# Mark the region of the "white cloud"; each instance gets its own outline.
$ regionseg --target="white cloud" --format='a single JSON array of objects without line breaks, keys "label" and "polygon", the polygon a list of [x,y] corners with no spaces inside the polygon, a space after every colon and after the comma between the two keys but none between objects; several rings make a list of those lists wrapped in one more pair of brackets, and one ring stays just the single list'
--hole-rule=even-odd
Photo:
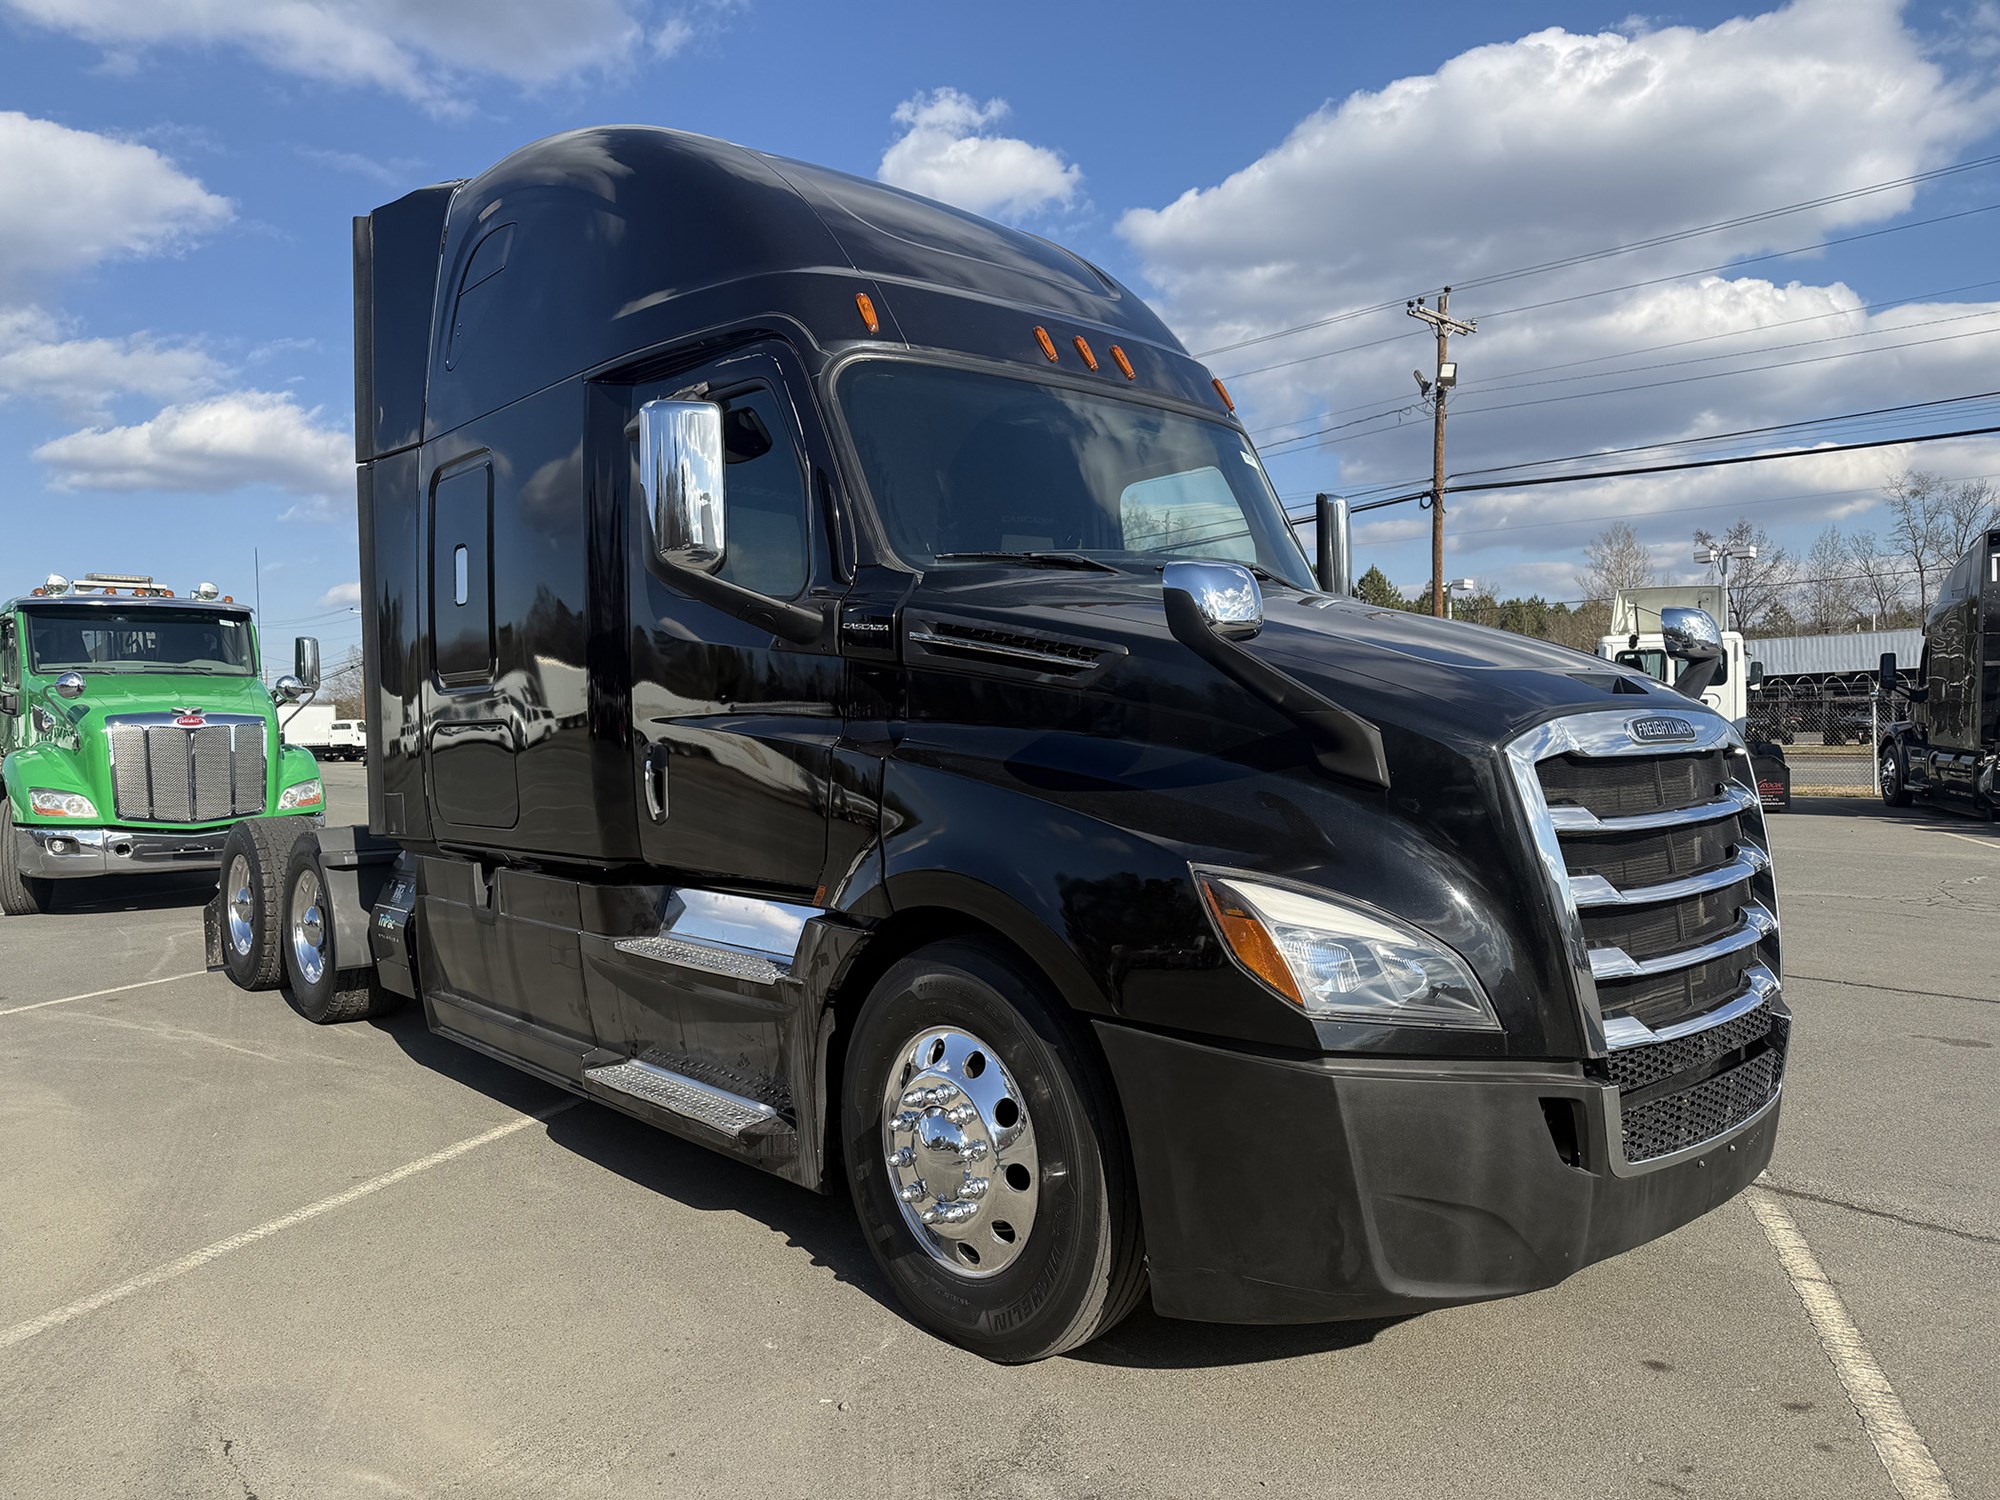
[{"label": "white cloud", "polygon": [[[1953,82],[1890,0],[1802,0],[1785,8],[1703,30],[1684,26],[1582,36],[1554,29],[1460,54],[1435,71],[1318,108],[1279,145],[1219,183],[1126,215],[1119,225],[1174,323],[1197,351],[1386,302],[1393,305],[1315,331],[1213,355],[1277,471],[1281,489],[1421,485],[1429,475],[1429,420],[1413,404],[1412,365],[1430,370],[1432,343],[1401,311],[1402,299],[1457,280],[1453,314],[1480,319],[1478,334],[1452,344],[1461,369],[1448,438],[1453,473],[1990,389],[1990,331],[2000,331],[2000,300],[1950,301],[1949,278],[1816,284],[1786,277],[1808,261],[1786,260],[1599,296],[1603,289],[1794,248],[1890,221],[1913,207],[1918,189],[1907,186],[1502,284],[1467,286],[1476,278],[1848,191],[1934,168],[1966,150],[2000,120],[1996,94]],[[1453,498],[1451,571],[1532,578],[1552,549],[1569,550],[1621,513],[1667,556],[1679,556],[1691,525],[1727,525],[1734,505],[1766,524],[1815,525],[1856,500],[1820,492],[1868,487],[1926,450],[1888,450],[1661,477]],[[1386,511],[1359,534],[1383,544],[1428,528],[1413,512]],[[1994,234],[1992,221],[1972,218],[1923,242]],[[1286,436],[1328,431],[1284,457]],[[1922,304],[1864,309],[1915,295]]]},{"label": "white cloud", "polygon": [[337,584],[327,590],[320,598],[318,606],[324,609],[348,605],[358,605],[361,597],[360,585],[358,581]]},{"label": "white cloud", "polygon": [[1073,202],[1081,186],[1082,172],[1056,152],[1018,138],[993,134],[987,131],[1008,113],[1007,101],[992,98],[983,105],[954,88],[914,96],[897,107],[892,118],[907,129],[885,152],[876,174],[882,181],[978,213],[1020,217]]},{"label": "white cloud", "polygon": [[414,158],[398,158],[379,160],[360,153],[341,150],[299,146],[296,153],[303,159],[336,172],[358,177],[386,188],[408,188],[421,180],[422,163]]},{"label": "white cloud", "polygon": [[334,85],[379,87],[444,112],[463,108],[454,86],[466,74],[486,74],[533,87],[597,72],[615,73],[630,67],[644,51],[666,57],[693,34],[695,22],[679,13],[650,30],[647,0],[298,0],[0,0],[0,4],[24,19],[105,47],[108,60],[128,62],[158,47],[239,48],[268,67]]},{"label": "white cloud", "polygon": [[212,193],[150,147],[71,128],[16,112],[0,112],[0,297],[110,260],[173,251],[231,219],[230,201]]},{"label": "white cloud", "polygon": [[168,407],[149,420],[132,425],[83,429],[40,445],[33,456],[54,470],[54,488],[218,494],[267,485],[300,496],[315,511],[352,495],[354,482],[352,439],[347,433],[318,423],[319,411],[302,409],[289,394],[239,391]]},{"label": "white cloud", "polygon": [[131,394],[163,401],[182,400],[217,387],[223,370],[199,345],[159,341],[144,333],[117,338],[79,337],[60,319],[40,307],[0,308],[0,400],[19,396],[50,401],[82,417],[103,417],[115,397]]}]

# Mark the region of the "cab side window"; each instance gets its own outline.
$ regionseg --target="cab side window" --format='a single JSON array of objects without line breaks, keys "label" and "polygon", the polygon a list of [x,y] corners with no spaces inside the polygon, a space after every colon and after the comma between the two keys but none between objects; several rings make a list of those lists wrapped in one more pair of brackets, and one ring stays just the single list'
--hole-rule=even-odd
[{"label": "cab side window", "polygon": [[792,434],[790,419],[770,387],[758,384],[722,396],[725,459],[726,535],[721,578],[768,597],[790,600],[804,589],[808,570],[807,484],[805,467]]}]

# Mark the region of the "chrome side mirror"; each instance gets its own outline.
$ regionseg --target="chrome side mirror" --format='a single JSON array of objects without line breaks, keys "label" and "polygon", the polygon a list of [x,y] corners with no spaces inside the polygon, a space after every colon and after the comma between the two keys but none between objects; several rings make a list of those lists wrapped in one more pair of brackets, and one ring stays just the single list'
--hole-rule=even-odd
[{"label": "chrome side mirror", "polygon": [[293,674],[303,685],[306,691],[316,691],[321,682],[319,644],[316,638],[302,636],[295,639],[295,665]]},{"label": "chrome side mirror", "polygon": [[1320,591],[1344,598],[1353,595],[1351,515],[1347,499],[1323,493],[1316,496],[1316,577]]},{"label": "chrome side mirror", "polygon": [[659,398],[642,405],[638,417],[639,478],[653,523],[655,551],[667,566],[713,575],[723,564],[726,540],[724,485],[725,457],[721,408],[717,403]]},{"label": "chrome side mirror", "polygon": [[1167,563],[1162,572],[1165,590],[1184,594],[1192,601],[1205,624],[1220,637],[1239,640],[1254,637],[1262,628],[1264,613],[1260,587],[1254,574],[1237,563],[1182,561]]},{"label": "chrome side mirror", "polygon": [[298,675],[288,674],[279,678],[271,690],[274,700],[281,704],[294,704],[306,697],[312,691]]},{"label": "chrome side mirror", "polygon": [[1668,608],[1662,611],[1662,635],[1667,654],[1681,660],[1696,663],[1714,660],[1722,655],[1723,645],[1720,630],[1714,618],[1704,610],[1692,608]]},{"label": "chrome side mirror", "polygon": [[87,686],[86,678],[74,671],[68,671],[60,675],[52,686],[59,697],[72,700],[84,694]]}]

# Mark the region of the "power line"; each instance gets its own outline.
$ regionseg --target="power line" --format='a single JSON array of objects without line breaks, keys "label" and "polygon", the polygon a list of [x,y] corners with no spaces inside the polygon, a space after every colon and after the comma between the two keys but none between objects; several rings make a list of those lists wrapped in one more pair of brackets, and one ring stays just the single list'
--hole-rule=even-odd
[{"label": "power line", "polygon": [[[1782,459],[1915,444],[2000,433],[2000,424],[1948,432],[1898,437],[1765,453],[1683,461],[1669,464],[1591,471],[1577,474],[1542,476],[1459,485],[1446,483],[1446,493],[1469,493],[1505,490],[1598,479],[1628,477],[1778,460]],[[1427,489],[1392,498],[1366,502],[1350,507],[1356,513],[1427,498],[1431,492]]]},{"label": "power line", "polygon": [[[1491,403],[1458,409],[1461,416],[1484,412],[1497,412],[1655,389],[1847,359],[1984,336],[2000,332],[1997,327],[1830,354],[1776,362],[1702,374],[1505,403]],[[1265,448],[1265,452],[1273,452],[1326,435],[1331,427],[1278,440]],[[1394,425],[1352,434],[1347,441],[1396,430]],[[1989,315],[2000,317],[2000,309]]]},{"label": "power line", "polygon": [[[1996,203],[1846,236],[1823,239],[1801,247],[1744,257],[1689,271],[1678,272],[1499,310],[1485,315],[1488,320],[1577,302],[1758,264],[1953,221],[2000,210],[2000,203]],[[1385,338],[1337,348],[1223,376],[1227,380],[1235,380],[1389,343],[1394,340]]]},{"label": "power line", "polygon": [[[1457,281],[1460,289],[1492,285],[1617,256],[1785,216],[2000,163],[2000,153],[1862,187],[1623,244],[1511,270]],[[1392,309],[1406,299],[1395,299],[1201,350],[1194,356],[1200,359]]]}]

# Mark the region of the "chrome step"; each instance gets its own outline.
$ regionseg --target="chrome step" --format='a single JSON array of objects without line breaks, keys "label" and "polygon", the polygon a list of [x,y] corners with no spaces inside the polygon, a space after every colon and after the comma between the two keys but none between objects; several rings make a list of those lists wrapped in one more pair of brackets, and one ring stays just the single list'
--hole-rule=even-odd
[{"label": "chrome step", "polygon": [[585,1070],[583,1077],[587,1084],[642,1099],[666,1111],[738,1138],[779,1118],[775,1108],[637,1059],[619,1063]]},{"label": "chrome step", "polygon": [[773,985],[790,976],[790,966],[767,957],[733,948],[686,940],[669,934],[619,940],[614,945],[618,952],[661,963],[720,975],[763,985]]}]

